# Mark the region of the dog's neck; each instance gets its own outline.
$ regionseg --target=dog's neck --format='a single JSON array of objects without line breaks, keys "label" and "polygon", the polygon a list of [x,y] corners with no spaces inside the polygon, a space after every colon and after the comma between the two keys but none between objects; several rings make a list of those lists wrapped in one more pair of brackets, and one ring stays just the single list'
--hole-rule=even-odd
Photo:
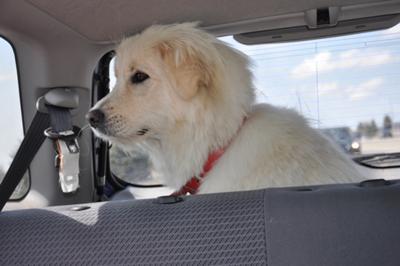
[{"label": "dog's neck", "polygon": [[[210,153],[217,149],[227,146],[235,136],[242,123],[245,116],[242,111],[235,115],[231,113],[227,116],[221,115],[215,116],[216,111],[208,110],[201,115],[194,119],[198,120],[187,123],[180,123],[174,131],[164,135],[159,141],[151,141],[146,143],[146,147],[148,151],[156,173],[164,184],[174,189],[179,189],[192,177],[200,174],[207,159]],[[213,118],[206,121],[204,117]]]},{"label": "dog's neck", "polygon": [[203,166],[209,155],[213,150],[225,147],[234,137],[251,108],[254,98],[254,90],[252,86],[251,74],[248,68],[248,59],[225,45],[215,43],[222,57],[231,64],[220,66],[222,72],[218,74],[221,78],[214,84],[215,88],[208,88],[208,101],[202,100],[200,96],[198,102],[191,102],[187,112],[184,116],[182,120],[176,123],[169,132],[165,132],[159,141],[149,142],[148,149],[155,169],[160,175],[160,179],[167,185],[174,189],[178,189],[188,181],[193,176],[197,176],[202,170]]}]

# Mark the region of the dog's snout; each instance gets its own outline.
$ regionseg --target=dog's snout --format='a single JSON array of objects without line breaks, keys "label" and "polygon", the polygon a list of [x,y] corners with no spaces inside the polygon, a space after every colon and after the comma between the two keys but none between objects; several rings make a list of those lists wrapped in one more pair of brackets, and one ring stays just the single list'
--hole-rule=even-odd
[{"label": "dog's snout", "polygon": [[86,116],[86,118],[91,126],[94,128],[96,128],[103,124],[105,119],[105,116],[102,110],[98,109],[93,109],[95,110],[91,110]]}]

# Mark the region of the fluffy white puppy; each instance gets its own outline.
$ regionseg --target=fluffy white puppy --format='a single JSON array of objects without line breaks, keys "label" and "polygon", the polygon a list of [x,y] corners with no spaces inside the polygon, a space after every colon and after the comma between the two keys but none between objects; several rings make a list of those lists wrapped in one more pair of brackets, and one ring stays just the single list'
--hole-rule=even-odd
[{"label": "fluffy white puppy", "polygon": [[292,110],[276,107],[266,104],[254,105],[254,91],[248,57],[190,23],[162,26],[151,26],[140,34],[123,40],[116,51],[115,71],[117,79],[115,87],[109,95],[95,105],[88,114],[88,119],[97,135],[127,149],[138,143],[149,153],[156,170],[162,174],[164,184],[178,190],[194,176],[199,178],[207,161],[223,148],[224,152],[218,160],[212,160],[213,167],[200,178],[199,193],[247,190],[278,186],[292,186],[329,183],[340,183],[358,181],[363,179],[352,162],[317,131],[308,126],[304,118]]}]

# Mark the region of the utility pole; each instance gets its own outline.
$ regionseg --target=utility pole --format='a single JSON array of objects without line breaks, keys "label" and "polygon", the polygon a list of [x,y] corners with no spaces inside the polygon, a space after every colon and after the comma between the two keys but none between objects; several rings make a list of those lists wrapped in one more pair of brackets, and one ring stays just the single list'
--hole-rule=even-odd
[{"label": "utility pole", "polygon": [[315,83],[317,102],[317,123],[319,129],[320,127],[320,109],[319,92],[319,81],[318,64],[318,44],[319,43],[315,42],[315,74]]}]

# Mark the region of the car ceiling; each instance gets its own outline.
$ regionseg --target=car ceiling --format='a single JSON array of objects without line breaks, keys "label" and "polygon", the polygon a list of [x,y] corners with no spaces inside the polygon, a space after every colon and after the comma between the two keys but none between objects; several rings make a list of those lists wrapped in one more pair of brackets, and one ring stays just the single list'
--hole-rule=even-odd
[{"label": "car ceiling", "polygon": [[29,3],[68,27],[86,39],[96,43],[104,43],[117,41],[125,36],[136,33],[148,26],[156,23],[160,24],[191,21],[199,21],[203,27],[212,27],[237,22],[299,12],[320,7],[353,5],[377,2],[373,0],[271,0],[252,0],[248,1],[238,0],[202,0],[198,1],[188,0],[151,0],[143,1],[121,0],[108,1],[96,0],[28,0]]}]

